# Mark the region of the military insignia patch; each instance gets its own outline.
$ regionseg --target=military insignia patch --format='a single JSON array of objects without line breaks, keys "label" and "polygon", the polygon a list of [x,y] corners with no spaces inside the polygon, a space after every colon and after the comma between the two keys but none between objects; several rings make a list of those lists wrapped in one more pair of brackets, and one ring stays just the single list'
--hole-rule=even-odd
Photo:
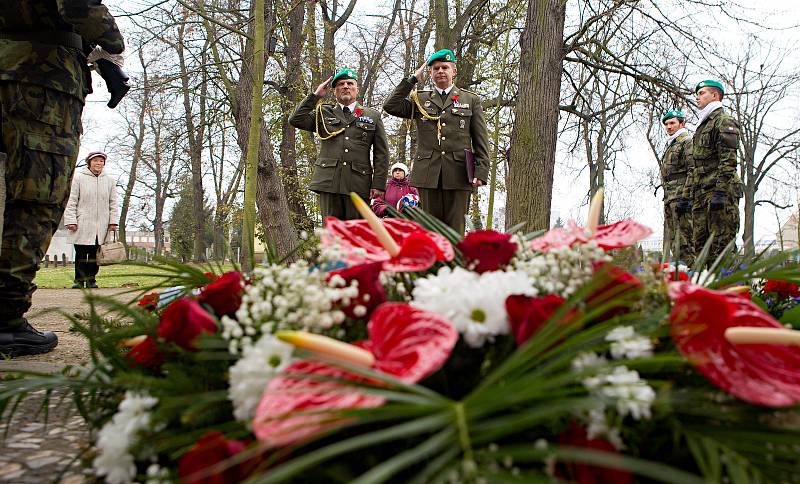
[{"label": "military insignia patch", "polygon": [[431,104],[432,104],[430,100],[426,100],[424,104],[424,108],[425,106],[426,108],[431,106]]},{"label": "military insignia patch", "polygon": [[465,120],[463,119],[461,119],[459,125],[460,125],[460,129],[464,129],[465,127]]}]

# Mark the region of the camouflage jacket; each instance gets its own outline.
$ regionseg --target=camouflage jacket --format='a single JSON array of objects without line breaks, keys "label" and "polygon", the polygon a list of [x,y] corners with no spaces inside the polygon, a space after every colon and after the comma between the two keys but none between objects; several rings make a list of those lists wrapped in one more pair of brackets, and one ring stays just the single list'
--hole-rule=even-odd
[{"label": "camouflage jacket", "polygon": [[693,194],[714,191],[732,192],[735,196],[741,197],[742,184],[737,173],[738,165],[738,158],[737,154],[740,132],[739,123],[721,108],[712,112],[697,128],[693,137],[691,162],[685,191],[691,189]]},{"label": "camouflage jacket", "polygon": [[684,189],[692,154],[692,137],[687,133],[683,133],[671,142],[667,147],[661,159],[660,167],[662,186],[664,190],[664,202],[670,202],[682,196]]},{"label": "camouflage jacket", "polygon": [[41,36],[54,31],[77,33],[83,38],[84,50],[41,42],[0,39],[0,80],[25,82],[46,87],[72,95],[82,100],[91,90],[91,83],[84,53],[88,52],[93,45],[99,45],[109,53],[118,54],[124,50],[123,38],[113,18],[101,0],[0,0],[0,33],[23,35],[27,33],[35,33]]},{"label": "camouflage jacket", "polygon": [[312,93],[304,99],[289,119],[289,123],[296,128],[317,133],[320,140],[320,153],[314,164],[311,182],[309,188],[316,192],[346,194],[352,191],[357,193],[363,197],[368,195],[370,189],[385,190],[388,171],[388,141],[379,110],[357,104],[355,113],[345,114],[337,105],[323,104],[316,110],[321,98]]}]

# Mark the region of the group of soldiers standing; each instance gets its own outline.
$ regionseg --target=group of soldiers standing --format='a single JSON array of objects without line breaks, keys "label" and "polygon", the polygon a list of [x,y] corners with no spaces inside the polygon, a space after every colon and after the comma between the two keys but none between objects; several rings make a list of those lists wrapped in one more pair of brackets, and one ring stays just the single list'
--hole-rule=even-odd
[{"label": "group of soldiers standing", "polygon": [[724,110],[721,102],[724,96],[724,87],[719,81],[707,80],[696,84],[695,91],[697,106],[700,110],[694,135],[690,135],[685,126],[685,116],[681,111],[673,110],[664,114],[661,119],[668,136],[667,147],[660,161],[661,180],[664,191],[664,253],[671,260],[680,260],[691,266],[711,238],[710,248],[705,264],[711,264],[735,238],[739,228],[739,200],[743,195],[743,185],[737,173],[737,154],[740,132],[738,122]]},{"label": "group of soldiers standing", "polygon": [[[418,189],[421,208],[444,222],[457,232],[463,234],[470,196],[473,189],[486,183],[489,164],[487,128],[479,96],[453,84],[457,71],[455,54],[445,49],[436,52],[410,76],[399,83],[382,107],[386,112],[403,119],[415,120],[417,138],[417,154],[411,171],[410,184]],[[385,189],[388,170],[388,142],[379,111],[359,104],[355,99],[358,93],[357,74],[351,69],[343,69],[321,84],[301,102],[289,120],[294,127],[316,133],[321,144],[319,156],[314,164],[310,189],[318,193],[323,217],[331,216],[341,219],[353,219],[359,216],[350,203],[349,192],[355,192],[363,198],[382,196]],[[433,90],[414,89],[423,80],[427,71],[432,81]],[[332,86],[336,104],[320,103]]]}]

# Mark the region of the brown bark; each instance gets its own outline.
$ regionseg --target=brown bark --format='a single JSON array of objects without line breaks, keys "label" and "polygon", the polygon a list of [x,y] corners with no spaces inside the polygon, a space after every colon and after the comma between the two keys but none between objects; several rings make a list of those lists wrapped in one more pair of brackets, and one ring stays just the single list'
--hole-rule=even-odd
[{"label": "brown bark", "polygon": [[[288,254],[297,246],[297,236],[291,222],[286,194],[279,174],[270,139],[267,124],[263,123],[261,128],[258,158],[256,203],[259,218],[263,225],[269,242],[273,244],[280,258]],[[247,157],[248,134],[250,126],[250,111],[253,93],[253,77],[250,67],[253,63],[244,61],[240,73],[238,87],[232,109],[237,135],[237,141],[241,149],[243,158]],[[265,31],[269,34],[273,27],[272,1],[268,1],[266,6]],[[251,23],[249,30],[250,35],[245,46],[244,59],[252,59],[254,50],[252,36],[253,26]],[[264,55],[268,52],[265,46]],[[266,42],[270,36],[266,35]]]},{"label": "brown bark", "polygon": [[303,31],[305,14],[303,5],[298,3],[289,14],[289,28],[288,43],[286,49],[286,80],[281,89],[283,95],[281,101],[282,116],[281,123],[282,136],[279,148],[282,172],[282,177],[287,195],[287,201],[294,225],[297,230],[313,231],[313,222],[304,204],[304,187],[300,186],[297,160],[296,137],[296,130],[289,124],[288,119],[295,107],[300,101],[303,88],[301,58],[304,35]]},{"label": "brown bark", "polygon": [[525,230],[529,231],[549,228],[559,113],[559,101],[562,66],[564,54],[563,35],[565,16],[565,2],[561,0],[529,0],[525,27],[521,38],[520,75],[518,99],[515,111],[515,123],[511,138],[511,154],[509,166],[508,198],[506,208],[506,228],[521,222],[526,222]]}]

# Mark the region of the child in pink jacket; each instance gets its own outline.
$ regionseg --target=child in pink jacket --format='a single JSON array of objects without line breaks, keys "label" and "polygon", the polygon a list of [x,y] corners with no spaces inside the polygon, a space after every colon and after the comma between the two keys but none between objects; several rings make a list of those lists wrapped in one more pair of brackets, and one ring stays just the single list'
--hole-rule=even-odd
[{"label": "child in pink jacket", "polygon": [[409,184],[408,178],[409,170],[406,164],[398,162],[392,165],[391,170],[391,176],[387,182],[386,190],[383,197],[377,197],[372,200],[372,210],[380,217],[388,217],[389,215],[386,209],[388,205],[396,209],[399,201],[407,194],[411,194],[419,196],[417,189]]}]

